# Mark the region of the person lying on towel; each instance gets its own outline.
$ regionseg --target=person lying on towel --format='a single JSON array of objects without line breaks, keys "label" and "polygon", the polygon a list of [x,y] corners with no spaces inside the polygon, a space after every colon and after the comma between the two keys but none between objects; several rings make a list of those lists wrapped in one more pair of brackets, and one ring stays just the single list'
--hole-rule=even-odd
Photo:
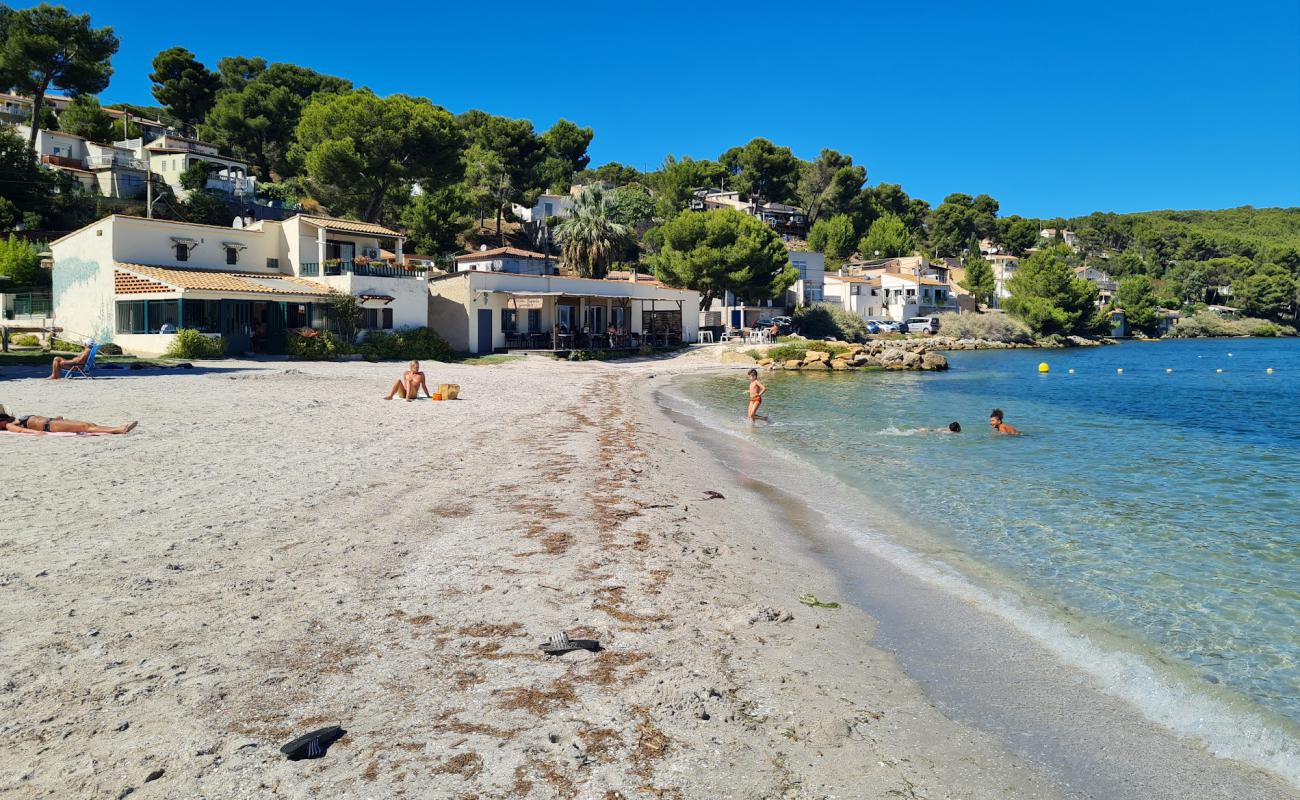
[{"label": "person lying on towel", "polygon": [[65,419],[61,417],[50,418],[37,415],[28,415],[17,417],[8,414],[4,407],[0,405],[0,430],[15,433],[40,434],[55,433],[94,434],[125,434],[135,429],[138,423],[134,421],[122,426],[106,426],[88,422]]}]

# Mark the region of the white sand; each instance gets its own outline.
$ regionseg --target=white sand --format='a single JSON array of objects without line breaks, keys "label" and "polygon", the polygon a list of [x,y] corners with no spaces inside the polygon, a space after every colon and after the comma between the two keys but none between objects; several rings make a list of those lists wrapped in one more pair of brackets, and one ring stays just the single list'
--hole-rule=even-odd
[{"label": "white sand", "polygon": [[[763,519],[757,499],[726,479],[646,398],[664,363],[608,365],[532,360],[492,366],[426,364],[431,382],[459,382],[462,401],[381,401],[399,366],[222,362],[185,374],[127,373],[76,383],[5,379],[0,398],[11,410],[115,423],[142,420],[133,435],[90,438],[0,437],[5,492],[0,522],[0,796],[62,798],[207,798],[284,797],[1047,798],[1058,792],[989,737],[943,718],[888,656],[870,647],[873,620],[854,609],[810,610],[796,602],[802,591],[836,599],[836,581]],[[349,731],[321,760],[287,762],[276,748],[297,733],[334,722]],[[604,652],[543,657],[536,644],[559,629],[601,640]],[[705,489],[719,490],[726,499],[703,501]]]}]

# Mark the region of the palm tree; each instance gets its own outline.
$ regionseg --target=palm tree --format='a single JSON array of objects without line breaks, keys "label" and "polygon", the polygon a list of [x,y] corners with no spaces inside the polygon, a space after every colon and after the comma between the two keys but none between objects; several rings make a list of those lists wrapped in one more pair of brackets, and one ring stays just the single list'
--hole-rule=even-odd
[{"label": "palm tree", "polygon": [[629,227],[609,219],[610,203],[601,187],[595,184],[583,188],[576,200],[570,215],[555,227],[555,237],[561,247],[562,261],[581,277],[603,278],[611,265],[625,249],[630,240]]}]

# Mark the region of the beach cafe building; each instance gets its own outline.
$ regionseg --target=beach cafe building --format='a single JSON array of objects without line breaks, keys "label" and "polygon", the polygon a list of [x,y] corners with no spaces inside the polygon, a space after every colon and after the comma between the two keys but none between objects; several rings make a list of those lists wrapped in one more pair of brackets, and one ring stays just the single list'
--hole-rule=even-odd
[{"label": "beach cafe building", "polygon": [[698,342],[699,293],[670,288],[648,277],[615,273],[603,280],[563,276],[467,270],[433,278],[429,284],[429,326],[446,338],[453,349],[478,354],[515,350],[564,352],[579,349],[608,350]]},{"label": "beach cafe building", "polygon": [[[332,289],[358,297],[363,336],[367,331],[426,326],[428,306],[427,269],[407,269],[402,258],[402,235],[376,224],[300,214],[283,221],[265,220],[225,227],[112,215],[53,242],[53,317],[66,338],[116,343],[129,353],[149,356],[163,354],[182,327],[226,338],[228,355],[285,353],[290,329],[320,329],[326,327],[325,301]],[[392,261],[381,259],[381,244],[394,246]]]}]

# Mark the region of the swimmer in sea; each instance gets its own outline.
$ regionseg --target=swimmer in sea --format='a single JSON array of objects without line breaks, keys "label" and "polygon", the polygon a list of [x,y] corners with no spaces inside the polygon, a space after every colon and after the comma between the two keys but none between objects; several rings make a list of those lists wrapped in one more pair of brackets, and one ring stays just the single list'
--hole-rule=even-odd
[{"label": "swimmer in sea", "polygon": [[747,393],[749,399],[747,417],[751,423],[758,419],[768,421],[768,416],[756,414],[762,404],[762,397],[766,390],[766,386],[759,381],[757,369],[752,369],[747,373],[750,381]]},{"label": "swimmer in sea", "polygon": [[1003,412],[1000,408],[996,408],[990,412],[990,417],[989,422],[994,431],[1003,434],[1013,436],[1017,436],[1021,435],[1020,431],[1004,421],[1004,416]]}]

